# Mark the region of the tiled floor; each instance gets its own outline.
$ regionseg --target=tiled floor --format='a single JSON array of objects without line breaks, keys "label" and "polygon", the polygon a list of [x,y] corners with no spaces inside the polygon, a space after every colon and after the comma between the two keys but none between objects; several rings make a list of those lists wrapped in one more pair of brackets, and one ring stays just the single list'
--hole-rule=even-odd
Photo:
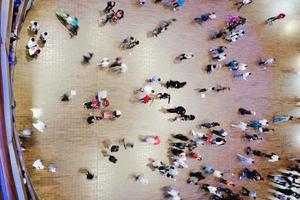
[{"label": "tiled floor", "polygon": [[[277,1],[273,0],[256,1],[239,12],[234,9],[233,1],[201,0],[191,0],[178,12],[172,12],[150,2],[143,7],[136,6],[135,0],[117,0],[117,7],[125,9],[125,18],[117,25],[98,26],[99,11],[105,7],[105,1],[55,0],[36,0],[33,8],[26,18],[20,37],[17,54],[18,58],[15,76],[15,93],[17,104],[17,119],[18,129],[31,128],[31,107],[41,107],[44,112],[42,119],[48,126],[44,133],[34,132],[34,136],[23,143],[28,148],[24,153],[34,186],[42,200],[87,200],[98,199],[105,200],[128,199],[163,199],[161,188],[166,185],[172,185],[180,191],[183,199],[208,199],[207,195],[194,186],[185,183],[189,170],[198,169],[205,163],[225,172],[225,178],[234,179],[239,186],[234,190],[239,191],[241,184],[258,191],[258,199],[266,199],[268,182],[252,183],[238,181],[237,175],[242,167],[235,158],[235,153],[241,153],[247,145],[270,152],[276,152],[284,159],[278,163],[269,163],[265,160],[256,159],[257,163],[254,167],[265,176],[271,171],[285,164],[286,158],[296,156],[300,149],[299,124],[295,122],[274,126],[276,132],[263,135],[265,141],[248,143],[241,140],[241,133],[229,127],[232,122],[245,121],[252,118],[238,116],[236,111],[240,106],[256,110],[258,119],[264,117],[270,120],[274,114],[299,114],[299,109],[294,106],[293,99],[298,95],[300,87],[299,77],[291,72],[300,69],[300,3],[296,0]],[[196,129],[199,122],[212,121],[219,121],[229,134],[227,145],[221,147],[211,146],[201,146],[196,150],[204,156],[202,162],[188,161],[189,166],[188,170],[181,170],[176,182],[151,171],[148,166],[149,158],[159,159],[168,163],[167,150],[167,141],[172,133],[187,133],[192,129]],[[179,90],[169,89],[172,105],[184,105],[188,112],[196,115],[196,120],[192,122],[169,122],[169,114],[164,114],[159,110],[167,103],[155,101],[151,106],[132,102],[133,91],[144,84],[144,80],[153,75],[159,75],[164,81],[170,79],[187,80],[187,86]],[[208,76],[203,69],[210,62],[207,50],[222,44],[228,46],[228,61],[233,58],[249,65],[249,69],[254,75],[246,81],[234,79],[225,68]],[[101,89],[107,89],[112,109],[122,110],[122,117],[114,122],[102,121],[89,127],[86,122],[89,111],[83,108],[82,103],[90,99]],[[243,28],[247,35],[231,45],[222,41],[209,41],[207,36],[224,26],[224,19],[231,14],[238,14],[247,17],[247,23]],[[37,60],[26,60],[25,47],[29,38],[26,27],[32,19],[40,21],[42,31],[49,32],[49,39]],[[135,148],[114,153],[119,160],[115,166],[102,156],[103,140],[110,139],[115,142],[124,137],[135,144]],[[95,65],[101,57],[114,58],[121,55],[130,69],[125,74],[117,75],[100,69]],[[61,8],[80,18],[79,35],[71,39],[66,30],[55,16],[55,11]],[[217,94],[210,94],[203,100],[195,90],[196,88],[209,87],[218,84],[231,86],[231,91]],[[148,37],[147,33],[156,27],[159,21],[176,17],[178,21],[157,38]],[[217,14],[217,19],[200,26],[191,23],[192,17],[214,10]],[[117,46],[127,35],[133,35],[142,42],[139,46],[130,50],[120,50]],[[163,143],[158,146],[148,146],[138,141],[139,135],[160,134]],[[37,159],[42,159],[45,165],[52,163],[57,163],[57,173],[53,174],[33,169],[32,164]],[[255,64],[260,57],[277,57],[276,64],[265,71]],[[271,26],[267,26],[262,23],[265,19],[283,11],[288,15],[285,19]],[[173,58],[181,52],[195,52],[195,57],[180,64],[173,64]],[[88,181],[77,171],[84,166],[98,174],[98,180]],[[60,103],[60,95],[71,89],[75,89],[78,95],[68,103]],[[141,186],[130,177],[134,173],[143,173],[150,181],[149,185]],[[90,65],[81,65],[82,54],[91,51],[95,53]],[[164,87],[158,85],[154,87],[157,92],[167,91]],[[206,182],[216,185],[216,181],[210,178]]]}]

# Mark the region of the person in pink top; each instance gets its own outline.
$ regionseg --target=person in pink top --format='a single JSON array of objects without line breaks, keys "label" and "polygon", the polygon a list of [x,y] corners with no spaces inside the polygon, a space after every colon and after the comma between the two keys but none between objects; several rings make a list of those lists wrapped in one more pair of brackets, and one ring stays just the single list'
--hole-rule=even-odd
[{"label": "person in pink top", "polygon": [[97,99],[92,99],[92,100],[87,102],[83,104],[85,108],[90,109],[95,109],[99,108],[99,100]]},{"label": "person in pink top", "polygon": [[161,142],[159,136],[147,136],[149,137],[145,137],[143,141],[148,144],[155,145],[161,144],[159,143]]}]

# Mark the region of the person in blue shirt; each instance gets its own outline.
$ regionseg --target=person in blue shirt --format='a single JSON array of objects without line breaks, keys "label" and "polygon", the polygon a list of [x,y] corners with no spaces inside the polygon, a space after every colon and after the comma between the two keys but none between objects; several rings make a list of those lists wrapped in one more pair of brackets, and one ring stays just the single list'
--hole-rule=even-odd
[{"label": "person in blue shirt", "polygon": [[289,115],[284,115],[286,116],[275,116],[273,119],[273,123],[279,123],[288,121],[293,120],[294,117]]}]

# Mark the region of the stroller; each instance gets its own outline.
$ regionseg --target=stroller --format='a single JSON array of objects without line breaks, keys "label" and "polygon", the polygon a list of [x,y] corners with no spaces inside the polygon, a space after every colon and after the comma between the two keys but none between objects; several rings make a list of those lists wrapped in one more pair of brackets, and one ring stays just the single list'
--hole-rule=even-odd
[{"label": "stroller", "polygon": [[79,19],[76,17],[72,17],[67,13],[63,10],[62,9],[58,11],[57,10],[56,15],[57,17],[61,22],[70,32],[72,36],[75,35],[77,35],[79,27],[78,25],[79,23]]}]

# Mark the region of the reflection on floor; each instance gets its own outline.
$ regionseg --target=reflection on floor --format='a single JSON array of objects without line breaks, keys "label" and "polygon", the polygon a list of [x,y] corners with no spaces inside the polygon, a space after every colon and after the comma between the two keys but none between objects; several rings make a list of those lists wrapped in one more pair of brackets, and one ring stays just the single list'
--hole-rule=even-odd
[{"label": "reflection on floor", "polygon": [[[239,191],[242,185],[257,191],[259,200],[267,196],[268,182],[238,181],[238,174],[243,167],[237,160],[235,154],[243,152],[245,147],[249,145],[258,149],[279,154],[283,160],[277,163],[270,163],[264,159],[256,159],[255,167],[265,177],[269,172],[287,164],[285,160],[296,155],[300,151],[299,122],[290,122],[280,125],[272,125],[277,131],[263,135],[263,141],[249,143],[241,139],[241,132],[230,127],[230,123],[250,120],[252,117],[242,117],[237,114],[237,108],[242,107],[257,111],[257,119],[266,118],[271,119],[274,114],[300,114],[293,100],[299,94],[300,83],[299,78],[294,72],[300,69],[299,40],[300,5],[297,0],[279,1],[270,0],[258,1],[237,11],[231,1],[189,1],[179,12],[172,12],[150,2],[142,7],[136,5],[135,0],[125,1],[117,0],[117,8],[125,9],[125,17],[119,24],[98,27],[99,11],[105,7],[106,2],[93,0],[87,1],[72,0],[50,1],[37,0],[28,15],[22,30],[17,52],[18,60],[15,76],[15,89],[17,105],[17,121],[19,130],[31,127],[32,119],[30,108],[35,107],[43,108],[44,115],[40,119],[48,125],[43,133],[34,132],[33,137],[24,141],[26,160],[33,184],[41,199],[53,200],[76,199],[103,199],[107,200],[120,199],[162,199],[162,186],[171,185],[180,191],[183,199],[208,199],[207,195],[197,187],[185,183],[189,170],[200,169],[206,163],[225,173],[225,178],[233,180],[239,185],[235,190]],[[169,135],[176,133],[188,134],[191,129],[198,129],[199,122],[218,121],[229,134],[226,145],[222,146],[202,145],[196,149],[203,157],[203,162],[188,160],[188,170],[180,169],[178,178],[174,181],[151,171],[147,165],[150,158],[169,162],[167,155]],[[158,85],[153,86],[156,92],[168,91],[171,95],[171,105],[183,105],[189,113],[196,115],[196,120],[191,122],[171,122],[167,119],[172,115],[162,113],[160,108],[168,104],[163,101],[155,101],[151,104],[144,105],[132,102],[133,91],[143,85],[146,78],[157,75],[164,81],[171,79],[189,82],[182,90],[167,89]],[[233,78],[228,70],[223,69],[209,75],[203,70],[209,62],[208,49],[227,44],[228,61],[234,58],[243,63],[247,63],[253,75],[246,81]],[[110,109],[121,109],[122,117],[115,121],[101,121],[91,126],[85,122],[89,112],[83,108],[82,103],[94,97],[95,93],[102,89],[107,90],[110,101]],[[247,23],[243,28],[246,32],[245,36],[234,43],[228,44],[223,41],[209,41],[208,36],[224,26],[224,21],[228,16],[235,14],[247,17]],[[49,32],[49,38],[38,59],[30,61],[26,59],[25,46],[29,38],[26,27],[32,19],[41,23],[41,30]],[[109,139],[116,143],[124,137],[135,144],[134,148],[113,153],[118,159],[117,165],[111,164],[102,154],[104,140]],[[79,35],[71,39],[65,29],[55,16],[55,11],[61,8],[80,19]],[[118,56],[122,56],[129,69],[125,74],[117,75],[101,69],[95,65],[101,58],[106,57],[113,59]],[[177,20],[167,31],[156,38],[148,37],[147,33],[157,26],[158,22],[175,17]],[[231,91],[208,94],[206,98],[201,98],[196,88],[212,87],[217,84],[231,86]],[[130,34],[140,39],[140,45],[130,50],[120,50],[117,45]],[[192,24],[191,18],[210,11],[216,12],[218,18],[202,25]],[[31,164],[41,158],[46,166],[50,163],[57,163],[57,172],[52,174],[46,170],[36,171]],[[159,135],[162,141],[160,145],[154,146],[145,145],[137,139],[142,135]],[[256,63],[258,58],[273,57],[277,59],[274,65],[266,70],[261,69]],[[286,18],[270,27],[262,23],[265,19],[285,11]],[[194,52],[195,58],[175,65],[172,60],[182,52]],[[137,184],[130,176],[135,173],[143,173],[149,180],[149,184],[145,186]],[[97,180],[89,181],[78,171],[85,166],[98,175]],[[60,102],[60,95],[71,89],[77,90],[76,96],[68,103]],[[94,52],[94,57],[89,65],[80,65],[82,55],[87,52]],[[202,182],[217,185],[214,178],[210,177]]]}]

